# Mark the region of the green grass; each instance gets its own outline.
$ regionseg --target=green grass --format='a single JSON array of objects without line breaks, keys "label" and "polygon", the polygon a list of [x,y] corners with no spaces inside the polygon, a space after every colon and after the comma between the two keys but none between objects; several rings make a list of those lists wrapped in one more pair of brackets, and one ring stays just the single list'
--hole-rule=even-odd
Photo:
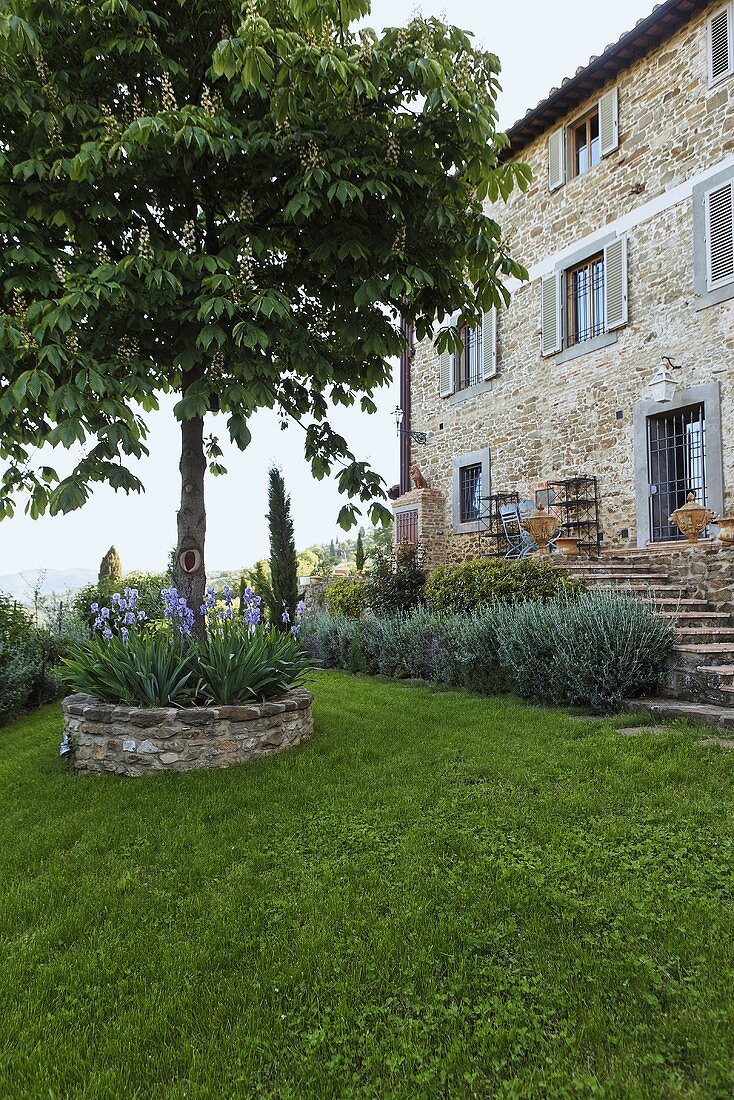
[{"label": "green grass", "polygon": [[734,759],[722,749],[697,747],[692,730],[623,738],[610,723],[573,722],[563,712],[324,672],[316,678],[317,736],[293,752],[237,770],[133,780],[73,776],[58,756],[60,710],[51,707],[0,731],[0,1097],[365,1098],[731,1097],[734,1093]]}]

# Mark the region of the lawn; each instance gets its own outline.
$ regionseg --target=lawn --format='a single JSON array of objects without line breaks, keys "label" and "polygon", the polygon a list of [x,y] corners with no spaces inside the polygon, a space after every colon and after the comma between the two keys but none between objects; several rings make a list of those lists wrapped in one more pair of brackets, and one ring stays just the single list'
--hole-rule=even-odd
[{"label": "lawn", "polygon": [[341,1098],[501,1097],[730,1098],[734,1093],[734,758],[723,749],[699,746],[691,729],[625,738],[608,722],[574,722],[566,714],[418,686],[322,673],[315,678],[317,736],[291,753],[230,771],[133,780],[73,776],[57,755],[61,713],[53,706],[0,731],[0,965],[0,1096],[58,1098]]}]

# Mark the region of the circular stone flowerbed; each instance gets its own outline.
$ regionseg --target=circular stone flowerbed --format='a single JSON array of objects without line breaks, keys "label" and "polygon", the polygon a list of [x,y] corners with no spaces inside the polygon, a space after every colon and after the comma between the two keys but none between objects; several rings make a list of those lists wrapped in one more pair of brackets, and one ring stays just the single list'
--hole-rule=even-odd
[{"label": "circular stone flowerbed", "polygon": [[64,732],[73,744],[73,766],[78,771],[138,776],[162,772],[182,772],[203,768],[221,768],[243,763],[290,748],[312,735],[312,693],[304,689],[294,689],[272,702],[210,707],[148,709],[101,702],[90,695],[76,694],[63,699]]}]

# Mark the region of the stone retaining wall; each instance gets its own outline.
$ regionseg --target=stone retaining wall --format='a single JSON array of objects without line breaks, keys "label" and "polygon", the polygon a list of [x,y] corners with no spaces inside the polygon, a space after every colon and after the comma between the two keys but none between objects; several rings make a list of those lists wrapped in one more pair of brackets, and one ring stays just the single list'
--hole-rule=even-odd
[{"label": "stone retaining wall", "polygon": [[73,767],[78,771],[140,776],[164,771],[182,772],[203,768],[222,768],[270,755],[296,745],[313,733],[312,693],[297,688],[276,701],[249,705],[189,708],[140,708],[103,703],[89,695],[77,694],[63,699],[64,731],[73,743]]},{"label": "stone retaining wall", "polygon": [[646,564],[668,573],[671,583],[679,584],[689,598],[707,599],[719,610],[734,612],[734,547],[716,542],[701,542],[695,546],[690,547],[681,542],[680,547],[659,549],[652,545],[646,554],[642,552],[626,554],[617,551],[613,556],[615,561],[627,562],[633,565],[642,561]]}]

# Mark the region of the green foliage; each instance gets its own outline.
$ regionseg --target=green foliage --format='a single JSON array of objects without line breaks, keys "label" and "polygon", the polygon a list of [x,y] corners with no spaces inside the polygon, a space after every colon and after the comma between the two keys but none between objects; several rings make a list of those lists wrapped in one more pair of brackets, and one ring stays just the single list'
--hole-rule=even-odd
[{"label": "green foliage", "polygon": [[385,618],[369,617],[356,621],[345,616],[317,613],[302,620],[302,644],[311,655],[319,659],[325,666],[397,678],[417,678],[490,695],[508,691],[510,684],[509,676],[500,665],[497,638],[497,618],[494,609],[471,617],[463,615],[440,615],[420,608],[408,613]]},{"label": "green foliage", "polygon": [[368,586],[366,582],[358,578],[338,577],[331,581],[326,589],[326,605],[330,614],[334,616],[345,615],[350,618],[356,619],[360,617],[367,606],[368,594]]},{"label": "green foliage", "polygon": [[367,584],[367,603],[374,614],[381,617],[392,616],[410,611],[423,604],[423,594],[426,576],[421,560],[421,550],[408,542],[397,547],[389,557],[379,550],[375,552]]},{"label": "green foliage", "polygon": [[[269,471],[269,481],[268,498],[269,510],[267,514],[270,538],[270,610],[271,622],[280,629],[288,630],[288,623],[294,621],[298,594],[297,556],[295,546],[293,524],[290,508],[290,496],[286,493],[284,480],[280,471],[274,465]],[[288,617],[288,622],[281,622],[285,613]]]},{"label": "green foliage", "polygon": [[0,593],[0,725],[23,709],[32,709],[59,696],[61,689],[58,666],[61,655],[65,652],[70,640],[67,624],[59,620],[53,627],[37,625],[27,609]]},{"label": "green foliage", "polygon": [[183,652],[172,634],[162,631],[136,632],[132,631],[126,645],[116,636],[108,641],[97,635],[82,645],[75,647],[62,663],[65,682],[71,691],[90,694],[103,701],[147,707],[187,705],[195,688],[193,656],[191,651]]},{"label": "green foliage", "polygon": [[209,705],[238,704],[265,700],[279,696],[303,682],[314,663],[304,653],[298,641],[291,634],[270,630],[249,631],[235,623],[234,627],[212,631],[207,643],[197,647],[195,665],[199,679],[198,694],[202,702]]},{"label": "green foliage", "polygon": [[357,538],[355,554],[355,564],[357,573],[361,574],[363,572],[365,564],[365,552],[362,531],[360,530]]},{"label": "green foliage", "polygon": [[138,591],[138,609],[144,611],[149,622],[164,621],[161,591],[170,585],[170,574],[164,573],[132,572],[127,575],[122,583],[106,581],[102,583],[85,585],[75,593],[72,603],[72,614],[81,623],[85,623],[90,629],[95,616],[90,610],[90,606],[94,601],[100,605],[107,605],[115,592],[121,592],[124,585]]},{"label": "green foliage", "polygon": [[435,611],[473,612],[496,601],[550,600],[564,593],[571,595],[585,590],[584,582],[570,577],[563,571],[558,569],[549,561],[526,559],[517,562],[494,558],[483,558],[456,565],[440,566],[432,572],[426,583],[424,593],[427,606]]},{"label": "green foliage", "polygon": [[497,624],[500,659],[511,675],[519,693],[527,698],[546,703],[588,705],[601,712],[616,710],[623,699],[654,692],[660,685],[666,657],[673,648],[675,632],[671,623],[650,609],[619,593],[593,590],[575,600],[564,599],[545,603],[536,601],[497,607]]},{"label": "green foliage", "polygon": [[98,581],[100,587],[120,584],[122,580],[122,565],[120,555],[113,545],[102,559],[99,570]]},{"label": "green foliage", "polygon": [[[6,427],[0,438],[0,514],[11,514],[19,498],[27,499],[31,516],[68,511],[83,505],[96,481],[130,493],[142,487],[130,463],[147,453],[144,414],[156,408],[160,393],[177,392],[176,417],[185,420],[219,412],[235,445],[247,448],[251,414],[264,406],[305,423],[305,454],[317,479],[339,467],[337,486],[349,499],[338,519],[346,529],[366,503],[374,520],[387,519],[382,481],[326,420],[329,400],[375,412],[374,392],[390,378],[390,360],[403,350],[399,313],[413,322],[419,340],[456,311],[457,323],[441,327],[436,346],[458,348],[460,325],[478,323],[485,308],[509,302],[506,279],[527,277],[482,204],[529,185],[528,167],[499,160],[508,140],[496,132],[499,61],[458,28],[422,16],[379,34],[356,23],[370,11],[366,0],[327,0],[319,5],[262,0],[254,12],[231,0],[140,6],[122,0],[85,4],[72,0],[10,1],[0,20],[0,248],[4,259],[0,290],[0,410]],[[65,477],[32,457],[47,447],[79,448],[81,455]],[[222,474],[221,448],[213,436],[206,446],[211,471]]]},{"label": "green foliage", "polygon": [[157,624],[140,631],[131,630],[126,644],[116,636],[109,640],[96,635],[82,644],[77,644],[62,662],[64,682],[71,691],[88,693],[104,701],[145,707],[232,704],[261,701],[280,695],[301,682],[314,662],[305,656],[299,643],[293,636],[266,629],[248,630],[240,621],[220,624],[211,630],[207,641],[182,645],[173,633]]},{"label": "green foliage", "polygon": [[674,642],[674,629],[666,619],[620,594],[592,591],[572,599],[565,595],[549,600],[498,603],[474,613],[447,613],[418,609],[408,614],[353,620],[320,612],[305,619],[301,624],[303,646],[327,666],[400,678],[415,677],[484,694],[495,694],[515,688],[520,694],[539,703],[587,705],[601,712],[618,708],[622,700],[653,691],[659,686],[666,657]]}]

